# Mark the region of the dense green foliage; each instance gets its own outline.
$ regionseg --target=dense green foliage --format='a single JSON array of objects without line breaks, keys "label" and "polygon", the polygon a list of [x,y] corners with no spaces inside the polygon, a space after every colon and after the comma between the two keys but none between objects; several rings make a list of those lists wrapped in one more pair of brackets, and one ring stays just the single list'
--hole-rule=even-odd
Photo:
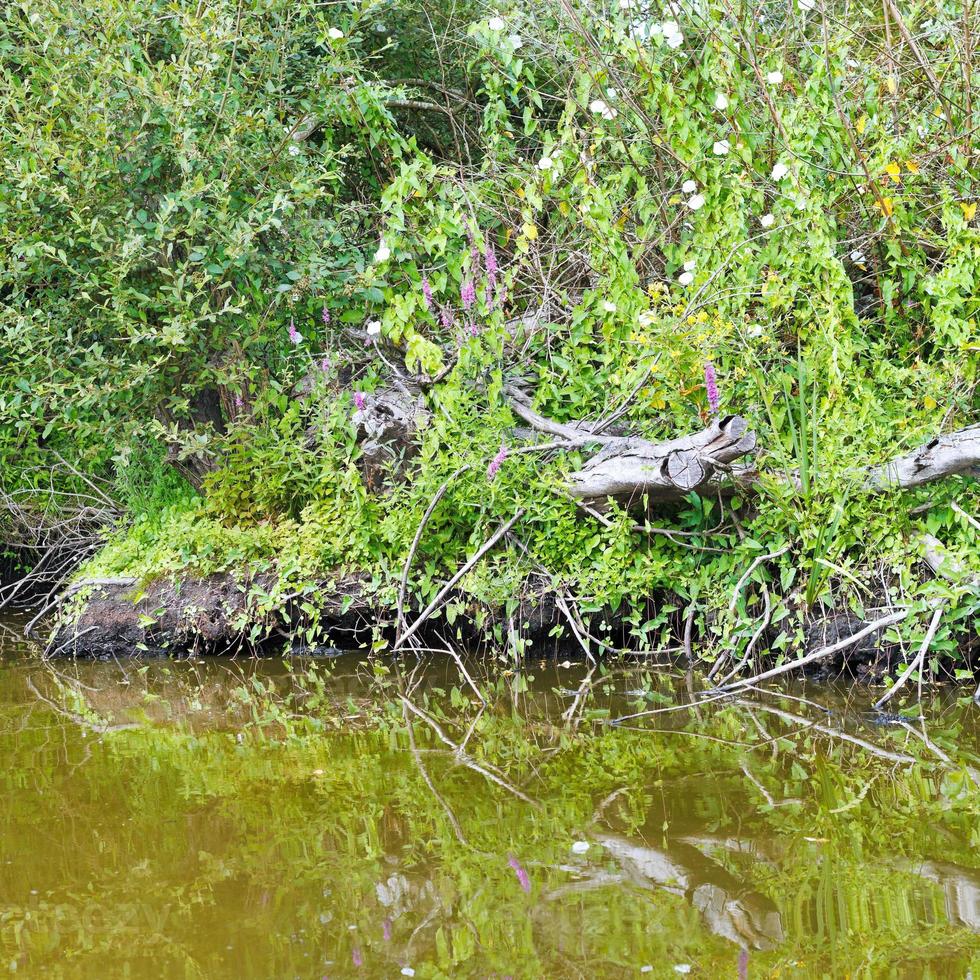
[{"label": "dense green foliage", "polygon": [[[393,604],[396,581],[422,515],[441,483],[463,465],[422,536],[411,588],[422,602],[518,507],[526,508],[515,537],[465,579],[466,595],[487,604],[510,603],[535,576],[590,609],[622,612],[636,641],[654,643],[693,604],[704,650],[748,644],[765,597],[749,587],[728,610],[733,584],[757,556],[790,545],[780,561],[758,569],[789,643],[807,610],[952,601],[933,650],[950,654],[976,617],[976,597],[922,572],[919,539],[927,530],[967,566],[978,566],[976,484],[957,477],[924,491],[869,498],[856,471],[977,419],[979,240],[971,12],[951,2],[884,20],[880,5],[767,5],[764,17],[721,0],[656,11],[643,2],[440,6],[409,3],[43,1],[7,6],[1,15],[0,298],[0,466],[5,484],[28,482],[55,450],[134,494],[129,532],[113,540],[89,571],[154,576],[190,571],[277,572],[276,596],[312,594],[324,579],[360,572],[380,607]],[[717,369],[723,410],[745,414],[759,434],[763,492],[753,500],[691,500],[652,519],[693,537],[638,534],[625,514],[605,526],[577,512],[560,483],[584,456],[519,455],[503,384],[517,376],[534,389],[537,409],[560,420],[598,418],[627,403],[629,429],[659,439],[694,430],[708,417],[704,367]],[[415,376],[446,375],[425,394],[431,414],[406,479],[366,486],[352,417],[356,396],[389,385],[394,363]],[[165,457],[204,489],[148,490],[144,475]],[[912,615],[901,628],[912,643],[925,631],[924,616]],[[502,446],[511,451],[494,477],[487,467]],[[645,599],[668,596],[651,617]],[[798,489],[777,478],[798,471]]]}]

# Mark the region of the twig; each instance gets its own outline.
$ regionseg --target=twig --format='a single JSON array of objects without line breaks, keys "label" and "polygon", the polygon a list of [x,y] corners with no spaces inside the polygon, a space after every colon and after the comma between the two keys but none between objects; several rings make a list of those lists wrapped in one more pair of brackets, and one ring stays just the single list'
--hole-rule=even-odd
[{"label": "twig", "polygon": [[741,591],[750,576],[759,565],[766,561],[780,556],[789,550],[790,545],[786,544],[781,548],[773,552],[759,556],[751,563],[747,571],[741,576],[736,585],[729,606],[729,612],[734,611]]},{"label": "twig", "polygon": [[874,704],[874,710],[879,711],[904,685],[915,670],[920,670],[925,657],[938,629],[945,607],[945,602],[941,602],[934,612],[927,633],[916,656],[908,665],[892,687],[887,691],[885,695]]},{"label": "twig", "polygon": [[457,469],[439,488],[427,508],[418,527],[404,565],[398,596],[397,609],[396,648],[401,637],[401,633],[404,626],[404,602],[408,579],[413,560],[424,530],[435,508],[446,492],[451,483],[464,472],[471,468],[469,463]]},{"label": "twig", "polygon": [[718,690],[729,692],[779,676],[817,661],[849,647],[860,641],[864,637],[903,620],[909,615],[909,610],[905,609],[885,616],[866,625],[856,633],[831,645],[819,649],[813,653],[796,660],[771,669],[755,676],[726,686]]},{"label": "twig", "polygon": [[473,568],[479,561],[514,525],[525,514],[525,509],[521,508],[510,520],[501,525],[491,537],[470,560],[466,562],[444,586],[430,604],[419,616],[408,630],[394,643],[393,650],[397,649],[404,644],[439,607],[451,590],[465,574]]}]

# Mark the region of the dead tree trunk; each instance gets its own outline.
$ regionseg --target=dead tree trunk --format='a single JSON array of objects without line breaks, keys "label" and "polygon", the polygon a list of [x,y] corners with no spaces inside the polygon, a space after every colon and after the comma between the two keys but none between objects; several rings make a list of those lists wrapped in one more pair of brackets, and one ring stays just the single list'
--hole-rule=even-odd
[{"label": "dead tree trunk", "polygon": [[757,438],[741,416],[725,416],[698,433],[659,443],[635,437],[607,439],[601,451],[568,477],[568,489],[575,498],[596,506],[611,498],[627,505],[640,502],[644,496],[651,502],[676,500],[691,492],[705,488],[719,472],[728,469],[729,465],[755,448]]},{"label": "dead tree trunk", "polygon": [[915,487],[947,476],[974,471],[980,466],[980,425],[974,425],[955,432],[935,438],[912,452],[889,461],[882,465],[871,469],[868,478],[868,485],[875,490],[903,489]]},{"label": "dead tree trunk", "polygon": [[[571,496],[593,510],[602,510],[611,499],[628,506],[640,506],[645,498],[651,504],[678,500],[689,493],[751,493],[758,488],[759,472],[754,466],[734,463],[756,448],[756,436],[744,418],[732,414],[716,420],[700,432],[663,442],[654,442],[638,437],[608,436],[596,430],[602,427],[585,422],[558,423],[533,411],[524,393],[508,389],[512,411],[533,429],[566,441],[548,444],[552,448],[579,448],[586,445],[599,445],[601,450],[567,478],[567,488]],[[980,425],[975,425],[935,438],[912,452],[854,474],[872,493],[911,488],[956,474],[980,475]],[[786,480],[795,481],[796,474],[786,474]]]}]

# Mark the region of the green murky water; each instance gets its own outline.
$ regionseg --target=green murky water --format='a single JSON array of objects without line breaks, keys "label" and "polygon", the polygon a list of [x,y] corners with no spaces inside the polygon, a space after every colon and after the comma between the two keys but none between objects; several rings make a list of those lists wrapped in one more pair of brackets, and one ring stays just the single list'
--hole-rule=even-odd
[{"label": "green murky water", "polygon": [[0,968],[18,976],[113,977],[430,977],[980,977],[980,711],[963,691],[943,691],[927,702],[923,720],[880,726],[866,714],[869,692],[810,685],[672,711],[691,697],[685,681],[639,664],[590,675],[582,665],[468,671],[486,705],[456,668],[440,663],[372,666],[353,656],[321,661],[42,665],[12,631],[0,638]]}]

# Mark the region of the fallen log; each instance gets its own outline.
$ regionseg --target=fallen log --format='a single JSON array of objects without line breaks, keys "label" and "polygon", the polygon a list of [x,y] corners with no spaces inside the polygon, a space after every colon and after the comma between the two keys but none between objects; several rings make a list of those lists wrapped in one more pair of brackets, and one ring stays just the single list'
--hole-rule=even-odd
[{"label": "fallen log", "polygon": [[882,491],[896,488],[908,489],[949,476],[974,471],[980,464],[980,423],[933,439],[909,453],[895,458],[869,471],[867,483],[871,489]]},{"label": "fallen log", "polygon": [[636,437],[607,437],[601,450],[568,478],[568,489],[575,499],[600,504],[611,498],[628,505],[647,497],[651,502],[676,500],[691,492],[705,488],[719,472],[727,470],[731,463],[756,449],[756,437],[745,419],[735,414],[717,419],[700,432],[659,443]]},{"label": "fallen log", "polygon": [[[757,491],[761,474],[753,465],[734,463],[756,449],[757,437],[743,417],[731,414],[715,420],[702,431],[663,442],[654,442],[638,437],[602,435],[588,422],[559,423],[533,411],[525,394],[507,388],[512,411],[535,430],[565,440],[568,450],[592,444],[602,447],[578,470],[567,477],[567,491],[586,507],[601,511],[611,499],[628,506],[677,500],[691,492],[729,495]],[[854,475],[869,491],[878,492],[912,488],[956,474],[980,475],[980,424],[934,438],[916,449],[877,466],[857,471]],[[795,472],[782,477],[788,481],[798,481]],[[560,440],[549,448],[562,448]]]}]

